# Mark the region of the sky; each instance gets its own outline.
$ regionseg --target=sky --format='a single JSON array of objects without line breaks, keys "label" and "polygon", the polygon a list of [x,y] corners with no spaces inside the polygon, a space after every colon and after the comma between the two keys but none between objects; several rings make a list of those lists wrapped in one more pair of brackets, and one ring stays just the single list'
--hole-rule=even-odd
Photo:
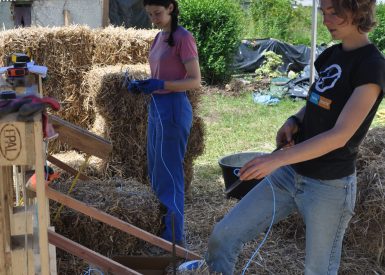
[{"label": "sky", "polygon": [[[311,5],[313,2],[313,0],[296,0],[299,2],[303,5]],[[377,0],[377,3],[385,3],[385,0]],[[319,2],[319,0],[316,1]]]}]

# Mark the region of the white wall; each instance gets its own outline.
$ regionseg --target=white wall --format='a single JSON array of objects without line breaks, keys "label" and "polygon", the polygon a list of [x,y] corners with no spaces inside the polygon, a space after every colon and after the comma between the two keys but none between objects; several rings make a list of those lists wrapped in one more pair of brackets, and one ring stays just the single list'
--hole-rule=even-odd
[{"label": "white wall", "polygon": [[14,24],[13,17],[11,13],[11,2],[0,2],[0,30],[3,30],[4,26],[6,30],[14,27]]},{"label": "white wall", "polygon": [[82,25],[87,25],[93,28],[102,27],[103,9],[103,0],[34,0],[32,7],[32,21],[34,25],[49,26],[60,26],[64,25],[64,18],[63,11],[67,9],[70,13],[70,23]]},{"label": "white wall", "polygon": [[[103,0],[35,0],[32,2],[31,17],[32,25],[49,26],[64,26],[64,10],[68,10],[70,15],[70,24],[87,25],[93,28],[103,27]],[[0,30],[2,30],[4,25],[6,29],[14,28],[14,20],[11,11],[11,2],[0,2]]]}]

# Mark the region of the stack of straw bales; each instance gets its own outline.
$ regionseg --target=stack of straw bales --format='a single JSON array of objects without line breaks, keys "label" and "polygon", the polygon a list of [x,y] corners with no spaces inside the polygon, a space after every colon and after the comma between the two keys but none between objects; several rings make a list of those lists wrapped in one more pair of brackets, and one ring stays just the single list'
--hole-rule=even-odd
[{"label": "stack of straw bales", "polygon": [[[35,27],[11,30],[0,32],[0,60],[11,53],[16,52],[30,52],[37,64],[48,66],[48,77],[43,84],[44,95],[58,99],[62,106],[62,110],[55,114],[68,121],[88,130],[93,130],[112,141],[114,146],[113,161],[106,163],[105,167],[114,174],[118,173],[123,176],[134,177],[140,180],[146,180],[145,142],[146,144],[146,122],[148,97],[138,96],[134,98],[122,89],[123,75],[123,65],[115,66],[119,64],[139,64],[129,73],[137,79],[149,77],[148,65],[138,65],[147,61],[148,52],[157,30],[147,30],[125,29],[121,27],[110,27],[103,29],[93,29],[83,26],[70,26],[53,28],[41,27]],[[190,184],[192,176],[192,161],[203,152],[203,123],[199,117],[194,116],[194,121],[185,161],[186,187]],[[194,92],[189,94],[195,111],[199,98],[199,94]],[[55,143],[50,148],[51,152],[57,152],[67,148]]]},{"label": "stack of straw bales", "polygon": [[[87,204],[155,235],[160,233],[161,229],[161,208],[159,202],[149,187],[134,180],[124,180],[115,178],[107,181],[100,181],[78,182],[76,186],[71,193],[70,196]],[[65,207],[60,212],[59,218],[56,219],[57,212],[60,208],[60,204],[51,202],[50,209],[52,226],[55,226],[56,232],[93,250],[106,256],[119,255],[128,255],[134,253],[144,245],[139,239],[103,223]],[[70,188],[71,184],[71,180],[67,180],[52,187],[66,194]]]},{"label": "stack of straw bales", "polygon": [[81,85],[84,74],[90,70],[94,64],[115,64],[120,63],[127,64],[144,63],[147,58],[149,48],[157,31],[151,30],[139,30],[110,27],[102,30],[94,29],[84,26],[69,26],[67,27],[35,27],[9,30],[0,32],[0,60],[4,60],[7,55],[14,52],[30,52],[35,62],[39,65],[48,66],[48,76],[43,85],[44,95],[56,98],[62,105],[62,110],[57,113],[60,117],[77,125],[87,129],[89,125],[92,125],[95,118],[92,108],[85,108],[84,101],[86,91],[81,91]]}]

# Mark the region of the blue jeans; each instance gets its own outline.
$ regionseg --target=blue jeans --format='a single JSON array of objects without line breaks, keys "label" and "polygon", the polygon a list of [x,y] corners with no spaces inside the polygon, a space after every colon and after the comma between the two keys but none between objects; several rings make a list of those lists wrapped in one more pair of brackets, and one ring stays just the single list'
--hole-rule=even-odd
[{"label": "blue jeans", "polygon": [[162,234],[162,238],[173,242],[173,233],[172,220],[174,216],[175,241],[181,244],[184,240],[184,174],[183,163],[192,121],[192,108],[186,93],[182,92],[177,93],[163,94],[153,94],[149,108],[147,139],[147,150],[148,172],[152,188],[160,201],[166,208],[167,212],[163,220],[165,228]]},{"label": "blue jeans", "polygon": [[306,226],[306,248],[305,275],[337,274],[340,263],[341,252],[343,237],[354,210],[356,194],[356,174],[334,180],[319,180],[310,178],[297,174],[291,166],[286,166],[278,169],[262,181],[255,187],[216,225],[209,239],[208,249],[206,259],[211,271],[221,272],[225,275],[233,274],[237,257],[244,243],[254,239],[262,232],[266,230],[271,223],[273,207],[273,197],[270,182],[274,188],[276,201],[275,223],[283,219],[293,212],[297,211],[301,214]]}]

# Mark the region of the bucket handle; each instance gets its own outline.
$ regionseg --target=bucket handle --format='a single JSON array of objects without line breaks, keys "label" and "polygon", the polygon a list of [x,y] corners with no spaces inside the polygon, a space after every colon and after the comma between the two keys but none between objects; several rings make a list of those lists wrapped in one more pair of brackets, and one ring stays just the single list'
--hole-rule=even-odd
[{"label": "bucket handle", "polygon": [[240,176],[240,168],[237,168],[233,170],[233,174],[238,177]]}]

